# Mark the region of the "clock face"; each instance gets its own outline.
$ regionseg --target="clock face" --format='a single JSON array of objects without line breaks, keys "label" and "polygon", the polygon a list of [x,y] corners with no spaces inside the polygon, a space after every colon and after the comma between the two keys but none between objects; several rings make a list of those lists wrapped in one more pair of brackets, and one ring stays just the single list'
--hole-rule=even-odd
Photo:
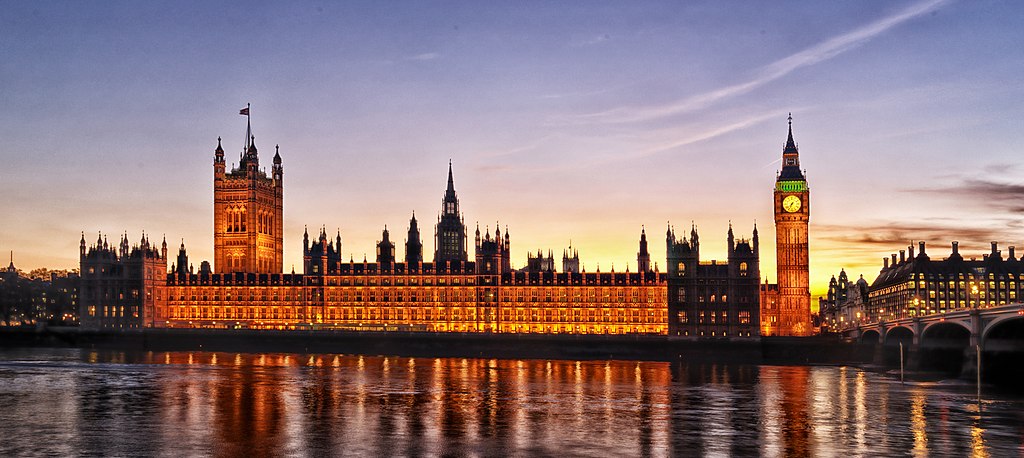
[{"label": "clock face", "polygon": [[785,211],[791,213],[796,212],[800,210],[802,204],[800,198],[795,195],[790,195],[785,197],[782,203],[782,206]]}]

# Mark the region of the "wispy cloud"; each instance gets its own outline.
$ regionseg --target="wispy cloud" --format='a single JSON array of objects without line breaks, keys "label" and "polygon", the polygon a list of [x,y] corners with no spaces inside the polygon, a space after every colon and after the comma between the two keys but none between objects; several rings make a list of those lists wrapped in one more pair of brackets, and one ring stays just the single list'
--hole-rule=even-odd
[{"label": "wispy cloud", "polygon": [[994,180],[990,178],[984,178],[970,177],[964,178],[946,177],[947,185],[940,188],[919,188],[906,190],[906,192],[938,195],[999,211],[1019,215],[1024,213],[1024,185]]},{"label": "wispy cloud", "polygon": [[966,224],[962,221],[954,221],[945,225],[932,222],[925,224],[878,222],[867,222],[856,225],[814,225],[813,230],[815,239],[832,242],[827,250],[866,253],[882,256],[913,246],[917,249],[916,241],[924,241],[938,253],[948,252],[951,241],[960,241],[961,248],[973,251],[987,249],[989,241],[1001,241],[1003,245],[1012,245],[1013,237],[1017,231],[1009,226],[991,226]]},{"label": "wispy cloud", "polygon": [[648,156],[669,150],[693,144],[711,139],[764,122],[769,119],[778,119],[782,116],[782,112],[777,112],[773,111],[744,119],[736,122],[725,125],[717,126],[707,130],[703,130],[684,137],[674,139],[642,149],[629,156],[633,159]]},{"label": "wispy cloud", "polygon": [[581,39],[573,40],[570,44],[571,47],[582,47],[595,45],[603,43],[611,40],[610,34],[601,34],[599,35],[593,36]]},{"label": "wispy cloud", "polygon": [[427,53],[423,53],[412,56],[406,58],[406,60],[415,61],[425,61],[434,60],[440,57],[440,54],[433,52],[429,52]]},{"label": "wispy cloud", "polygon": [[892,15],[880,19],[854,30],[827,40],[804,50],[781,59],[759,69],[753,79],[743,82],[686,98],[667,105],[638,107],[620,107],[605,111],[583,115],[582,118],[594,122],[622,123],[643,121],[702,109],[720,100],[745,94],[763,85],[781,78],[800,68],[823,62],[854,48],[891,29],[907,21],[933,11],[949,0],[928,0],[919,2]]}]

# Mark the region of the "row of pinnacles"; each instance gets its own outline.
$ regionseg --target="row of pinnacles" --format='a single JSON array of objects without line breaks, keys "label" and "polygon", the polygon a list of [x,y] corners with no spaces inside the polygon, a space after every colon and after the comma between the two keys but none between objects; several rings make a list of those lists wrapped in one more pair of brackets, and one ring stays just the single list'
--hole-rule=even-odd
[{"label": "row of pinnacles", "polygon": [[87,246],[83,232],[80,244],[80,282],[79,298],[81,306],[80,317],[82,326],[92,328],[106,328],[135,329],[150,325],[157,305],[163,300],[159,295],[152,294],[155,288],[167,282],[167,244],[165,238],[159,249],[149,241],[148,237],[144,232],[138,244],[130,244],[126,232],[117,246],[108,243],[107,238],[100,234],[95,244]]}]

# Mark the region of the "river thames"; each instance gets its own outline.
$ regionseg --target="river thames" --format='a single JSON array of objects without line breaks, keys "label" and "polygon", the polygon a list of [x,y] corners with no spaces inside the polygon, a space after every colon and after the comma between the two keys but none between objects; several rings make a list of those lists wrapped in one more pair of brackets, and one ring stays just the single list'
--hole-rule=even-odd
[{"label": "river thames", "polygon": [[341,456],[807,456],[1010,456],[1024,452],[1024,397],[984,393],[980,403],[973,385],[957,381],[902,384],[891,376],[844,367],[721,365],[623,361],[568,361],[382,357],[378,356],[164,352],[133,353],[71,349],[0,349],[0,456]]}]

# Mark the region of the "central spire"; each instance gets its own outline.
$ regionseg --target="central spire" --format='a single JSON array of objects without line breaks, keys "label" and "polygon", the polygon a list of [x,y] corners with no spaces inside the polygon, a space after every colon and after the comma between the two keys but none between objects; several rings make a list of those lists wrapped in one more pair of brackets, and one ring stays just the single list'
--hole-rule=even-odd
[{"label": "central spire", "polygon": [[458,214],[458,200],[454,185],[452,167],[452,163],[450,159],[449,164],[447,187],[443,199],[443,213],[450,214]]},{"label": "central spire", "polygon": [[447,185],[446,198],[448,194],[454,195],[455,192],[454,185],[452,167],[452,162],[450,159],[449,163],[448,180]]},{"label": "central spire", "polygon": [[793,137],[792,122],[793,120],[791,112],[787,118],[788,124],[788,135],[786,143],[783,150],[782,161],[782,168],[778,177],[778,181],[802,181],[805,179],[800,168],[798,147]]},{"label": "central spire", "polygon": [[784,154],[790,153],[794,154],[798,154],[798,149],[795,142],[793,137],[792,124],[793,119],[791,112],[788,117],[788,136],[786,144],[784,148]]}]

